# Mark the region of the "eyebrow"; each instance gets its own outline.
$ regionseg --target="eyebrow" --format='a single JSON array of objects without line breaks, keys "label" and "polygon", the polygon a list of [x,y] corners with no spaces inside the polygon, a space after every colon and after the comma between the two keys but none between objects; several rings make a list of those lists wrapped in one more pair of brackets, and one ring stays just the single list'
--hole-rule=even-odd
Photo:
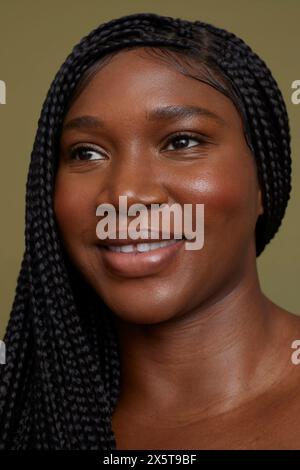
[{"label": "eyebrow", "polygon": [[[150,111],[146,112],[146,119],[150,121],[163,120],[173,120],[186,118],[205,117],[212,119],[223,125],[226,125],[226,121],[219,115],[205,108],[193,105],[172,105],[155,108]],[[89,115],[84,115],[72,119],[63,125],[63,130],[78,129],[91,129],[106,128],[104,120],[98,117]]]},{"label": "eyebrow", "polygon": [[147,119],[151,121],[156,120],[170,120],[183,118],[206,117],[213,119],[224,125],[227,122],[217,114],[205,108],[199,106],[193,105],[173,105],[171,106],[167,106],[156,108],[146,113]]}]

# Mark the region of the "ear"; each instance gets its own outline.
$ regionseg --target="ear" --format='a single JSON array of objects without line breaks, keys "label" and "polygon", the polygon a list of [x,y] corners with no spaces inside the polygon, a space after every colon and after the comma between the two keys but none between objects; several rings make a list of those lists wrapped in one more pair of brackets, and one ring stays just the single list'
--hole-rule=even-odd
[{"label": "ear", "polygon": [[259,187],[258,194],[258,212],[257,214],[258,216],[264,213],[264,210],[262,198],[262,192],[260,188]]}]

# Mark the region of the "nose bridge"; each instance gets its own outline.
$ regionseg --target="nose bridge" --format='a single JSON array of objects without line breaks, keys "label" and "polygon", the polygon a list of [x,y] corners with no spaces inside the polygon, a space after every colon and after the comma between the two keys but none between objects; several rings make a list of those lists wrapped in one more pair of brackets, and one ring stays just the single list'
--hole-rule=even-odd
[{"label": "nose bridge", "polygon": [[150,207],[150,204],[162,204],[168,202],[168,194],[162,182],[162,175],[158,160],[155,161],[149,150],[145,149],[145,146],[137,144],[118,152],[115,159],[111,162],[108,178],[108,194],[109,202],[117,209],[119,205],[119,196],[127,196],[127,203],[128,207],[133,204],[143,204]]}]

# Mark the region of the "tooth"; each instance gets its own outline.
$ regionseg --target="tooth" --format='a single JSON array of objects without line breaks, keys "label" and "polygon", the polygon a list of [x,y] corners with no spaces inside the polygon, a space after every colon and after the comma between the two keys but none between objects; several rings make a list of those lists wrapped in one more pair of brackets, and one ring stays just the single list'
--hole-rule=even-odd
[{"label": "tooth", "polygon": [[175,244],[177,240],[169,240],[161,242],[160,241],[160,246],[162,247],[174,244],[174,242]]},{"label": "tooth", "polygon": [[151,250],[151,247],[148,245],[152,245],[149,243],[139,243],[141,244],[137,244],[137,251],[140,252],[146,252]]},{"label": "tooth", "polygon": [[173,240],[168,240],[155,242],[151,243],[140,243],[136,245],[130,244],[132,245],[114,246],[108,246],[109,251],[128,253],[137,251],[143,253],[141,252],[146,252],[151,251],[157,249],[161,247],[169,246],[177,242],[179,240],[177,239],[171,239]]},{"label": "tooth", "polygon": [[125,246],[121,246],[121,252],[122,252],[126,253],[135,251],[134,245],[123,245]]},{"label": "tooth", "polygon": [[116,247],[110,246],[108,246],[108,248],[110,251],[121,252],[121,247],[115,246]]}]

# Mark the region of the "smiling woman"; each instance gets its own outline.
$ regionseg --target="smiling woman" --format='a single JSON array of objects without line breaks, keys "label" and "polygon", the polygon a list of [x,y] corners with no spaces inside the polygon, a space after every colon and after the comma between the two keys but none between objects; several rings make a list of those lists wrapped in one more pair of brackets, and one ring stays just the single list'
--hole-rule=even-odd
[{"label": "smiling woman", "polygon": [[[292,341],[300,336],[300,318],[276,305],[261,292],[255,260],[276,233],[282,221],[289,197],[291,164],[288,117],[280,90],[265,63],[237,36],[208,24],[143,13],[114,19],[91,32],[73,50],[54,79],[42,110],[29,170],[26,205],[26,248],[6,338],[7,364],[1,368],[0,448],[79,449],[216,449],[300,448],[300,401],[298,391],[300,372],[290,360]],[[154,205],[190,204],[194,214],[198,203],[205,206],[205,243],[201,250],[187,250],[185,237],[175,242],[177,227],[172,221],[169,240],[165,245],[151,239],[107,239],[102,244],[97,236],[97,206],[108,203],[121,218],[120,196],[126,197],[128,206],[141,205],[148,211]]]}]

